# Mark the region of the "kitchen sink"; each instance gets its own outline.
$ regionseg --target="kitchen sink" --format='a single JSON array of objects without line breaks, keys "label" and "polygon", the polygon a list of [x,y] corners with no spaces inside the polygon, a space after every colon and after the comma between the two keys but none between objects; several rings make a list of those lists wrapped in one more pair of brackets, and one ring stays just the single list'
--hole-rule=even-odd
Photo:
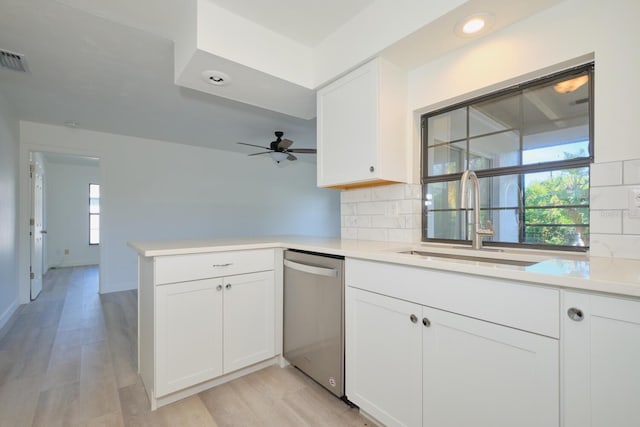
[{"label": "kitchen sink", "polygon": [[456,260],[471,261],[489,263],[518,266],[530,266],[540,262],[543,260],[525,260],[521,259],[499,258],[487,256],[464,254],[458,254],[442,252],[437,252],[414,250],[402,252],[399,253],[421,256],[425,257],[442,258]]}]

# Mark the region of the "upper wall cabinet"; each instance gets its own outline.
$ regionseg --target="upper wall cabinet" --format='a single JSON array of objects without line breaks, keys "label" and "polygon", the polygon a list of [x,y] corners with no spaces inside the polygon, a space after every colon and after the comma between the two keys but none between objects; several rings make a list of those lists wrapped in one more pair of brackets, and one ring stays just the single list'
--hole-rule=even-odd
[{"label": "upper wall cabinet", "polygon": [[345,188],[383,184],[391,182],[406,182],[408,173],[407,162],[406,112],[407,108],[406,95],[407,89],[406,74],[396,66],[381,58],[377,58],[345,76],[319,91],[317,97],[317,145],[318,151],[317,168],[317,181],[319,187]]}]

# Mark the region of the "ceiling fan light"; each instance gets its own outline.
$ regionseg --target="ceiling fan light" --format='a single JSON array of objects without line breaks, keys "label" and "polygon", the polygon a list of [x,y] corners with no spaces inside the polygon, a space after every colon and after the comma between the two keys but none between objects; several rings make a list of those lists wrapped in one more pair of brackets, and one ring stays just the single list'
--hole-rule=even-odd
[{"label": "ceiling fan light", "polygon": [[281,161],[286,160],[288,156],[288,154],[283,152],[274,151],[270,153],[271,158],[278,163]]}]

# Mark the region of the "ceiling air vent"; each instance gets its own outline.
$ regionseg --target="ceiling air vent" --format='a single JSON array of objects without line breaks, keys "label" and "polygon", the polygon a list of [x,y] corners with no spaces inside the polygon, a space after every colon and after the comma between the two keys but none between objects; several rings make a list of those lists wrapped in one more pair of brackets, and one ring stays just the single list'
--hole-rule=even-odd
[{"label": "ceiling air vent", "polygon": [[0,67],[20,72],[28,72],[29,70],[25,60],[24,55],[0,49]]}]

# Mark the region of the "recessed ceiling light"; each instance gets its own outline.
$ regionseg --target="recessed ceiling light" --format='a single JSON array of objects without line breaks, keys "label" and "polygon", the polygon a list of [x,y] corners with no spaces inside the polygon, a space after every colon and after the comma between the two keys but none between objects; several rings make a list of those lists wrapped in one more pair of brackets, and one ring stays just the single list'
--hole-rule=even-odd
[{"label": "recessed ceiling light", "polygon": [[64,124],[66,127],[73,128],[77,128],[78,124],[77,122],[73,121],[65,121]]},{"label": "recessed ceiling light", "polygon": [[457,23],[454,29],[455,33],[460,36],[465,37],[476,36],[485,32],[490,28],[493,23],[493,16],[488,13],[478,13],[465,18]]},{"label": "recessed ceiling light", "polygon": [[212,85],[219,86],[223,86],[227,85],[232,81],[229,75],[223,72],[215,70],[204,70],[201,75],[204,81]]},{"label": "recessed ceiling light", "polygon": [[476,17],[469,20],[463,25],[462,30],[465,34],[472,34],[477,32],[483,29],[485,25],[485,20],[480,17]]}]

